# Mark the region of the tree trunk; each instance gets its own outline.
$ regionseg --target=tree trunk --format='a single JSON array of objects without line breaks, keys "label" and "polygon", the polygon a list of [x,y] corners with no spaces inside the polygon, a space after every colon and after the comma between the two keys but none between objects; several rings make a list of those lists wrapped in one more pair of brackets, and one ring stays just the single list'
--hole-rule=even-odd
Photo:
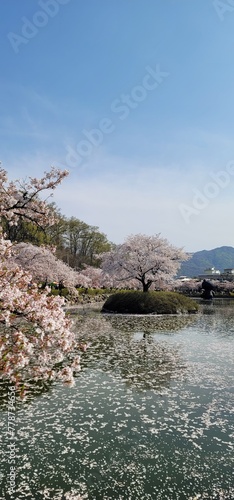
[{"label": "tree trunk", "polygon": [[142,282],[144,283],[142,283],[143,287],[143,292],[148,292],[149,288],[151,284],[149,283]]}]

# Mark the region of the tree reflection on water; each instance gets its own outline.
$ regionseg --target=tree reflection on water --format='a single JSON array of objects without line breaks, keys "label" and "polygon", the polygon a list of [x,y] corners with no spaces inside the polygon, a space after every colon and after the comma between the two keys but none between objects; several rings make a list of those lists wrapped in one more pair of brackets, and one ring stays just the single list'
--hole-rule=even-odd
[{"label": "tree reflection on water", "polygon": [[185,369],[185,365],[176,346],[169,345],[165,339],[157,339],[156,333],[172,334],[194,321],[194,317],[175,317],[171,318],[165,317],[135,317],[113,316],[107,316],[85,317],[77,324],[78,328],[77,334],[82,340],[90,343],[90,347],[82,359],[82,369],[100,369],[124,381],[126,385],[138,390],[159,390],[163,387],[169,387],[172,380],[179,377]]},{"label": "tree reflection on water", "polygon": [[[180,356],[177,348],[167,343],[166,336],[185,328],[196,320],[196,316],[144,316],[102,315],[98,312],[78,315],[76,320],[77,350],[80,354],[78,346],[81,341],[91,345],[81,356],[81,371],[89,369],[98,369],[124,381],[127,386],[141,391],[148,389],[160,391],[162,387],[166,388],[170,386],[170,382],[181,375],[186,368]],[[39,381],[28,381],[23,404],[29,404],[34,398],[51,391],[55,383],[37,380]],[[0,380],[0,407],[4,411],[7,407],[9,383]],[[165,333],[165,339],[157,339],[156,333]],[[17,394],[17,402],[21,407],[20,388]],[[79,375],[77,375],[77,384],[79,384]]]}]

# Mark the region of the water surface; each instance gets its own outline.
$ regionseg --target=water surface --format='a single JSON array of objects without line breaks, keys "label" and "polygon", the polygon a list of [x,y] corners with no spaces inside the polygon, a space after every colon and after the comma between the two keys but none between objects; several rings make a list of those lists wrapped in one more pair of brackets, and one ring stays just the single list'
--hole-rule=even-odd
[{"label": "water surface", "polygon": [[[128,499],[187,500],[191,498],[234,499],[234,416],[233,412],[234,388],[234,303],[218,301],[211,305],[202,305],[200,313],[196,316],[160,317],[102,315],[96,312],[88,312],[78,317],[76,326],[78,338],[91,343],[87,352],[82,354],[82,371],[77,375],[75,387],[70,388],[55,384],[43,391],[32,391],[28,401],[17,405],[17,492],[14,498],[21,499],[68,498],[65,494],[70,493],[70,498],[105,499]],[[4,439],[1,454],[2,498],[8,498],[7,474],[9,470],[8,456],[9,442],[6,432],[7,413],[4,409],[4,392],[1,416],[1,428]]]}]

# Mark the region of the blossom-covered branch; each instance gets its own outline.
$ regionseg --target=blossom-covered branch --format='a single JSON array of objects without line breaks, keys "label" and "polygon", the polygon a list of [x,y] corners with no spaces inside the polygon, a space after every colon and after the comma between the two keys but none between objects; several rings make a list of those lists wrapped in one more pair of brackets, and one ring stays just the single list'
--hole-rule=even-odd
[{"label": "blossom-covered branch", "polygon": [[[17,255],[12,250],[12,243],[4,238],[4,234],[0,230],[0,377],[19,385],[30,379],[41,379],[52,380],[58,377],[70,384],[74,383],[73,372],[79,370],[79,355],[74,354],[75,340],[71,321],[67,318],[63,309],[64,298],[49,296],[50,289],[40,290],[31,273],[26,269],[26,265],[22,266],[23,261],[17,263]],[[21,181],[7,182],[7,173],[1,168],[0,172],[0,217],[6,217],[12,224],[16,224],[20,217],[32,220],[37,224],[44,225],[53,222],[50,209],[45,201],[40,200],[38,194],[45,190],[54,189],[68,173],[53,169],[40,180],[32,178],[28,182],[21,183]],[[40,267],[39,259],[35,256],[34,269]],[[29,245],[26,253],[30,253],[32,245]],[[45,249],[41,251],[46,253]]]},{"label": "blossom-covered branch", "polygon": [[64,170],[63,171],[52,167],[50,172],[44,174],[44,176],[40,179],[29,177],[29,180],[22,181],[20,180],[12,181],[8,182],[7,173],[3,168],[0,168],[0,217],[4,217],[10,220],[11,224],[17,224],[18,218],[24,218],[33,222],[43,227],[47,225],[54,224],[54,212],[45,200],[41,200],[38,195],[47,190],[54,190],[68,174],[68,171]]}]

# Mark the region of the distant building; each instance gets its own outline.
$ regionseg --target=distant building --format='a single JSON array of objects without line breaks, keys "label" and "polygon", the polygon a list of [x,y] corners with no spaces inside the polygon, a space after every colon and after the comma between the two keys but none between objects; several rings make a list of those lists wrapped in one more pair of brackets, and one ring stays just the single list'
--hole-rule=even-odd
[{"label": "distant building", "polygon": [[229,274],[234,275],[234,269],[232,268],[229,269],[230,268],[224,269],[223,275],[224,274]]},{"label": "distant building", "polygon": [[204,273],[198,276],[199,279],[207,279],[225,281],[234,281],[234,269],[232,268],[227,268],[222,272],[221,272],[213,267],[205,270],[204,269]]},{"label": "distant building", "polygon": [[223,280],[224,279],[231,281],[234,280],[234,269],[232,268],[226,268],[228,269],[224,269],[223,273],[221,275]]},{"label": "distant building", "polygon": [[200,279],[204,279],[208,278],[215,279],[219,279],[221,274],[221,272],[213,267],[211,268],[207,268],[209,269],[204,270],[204,273],[200,275],[199,276]]}]

